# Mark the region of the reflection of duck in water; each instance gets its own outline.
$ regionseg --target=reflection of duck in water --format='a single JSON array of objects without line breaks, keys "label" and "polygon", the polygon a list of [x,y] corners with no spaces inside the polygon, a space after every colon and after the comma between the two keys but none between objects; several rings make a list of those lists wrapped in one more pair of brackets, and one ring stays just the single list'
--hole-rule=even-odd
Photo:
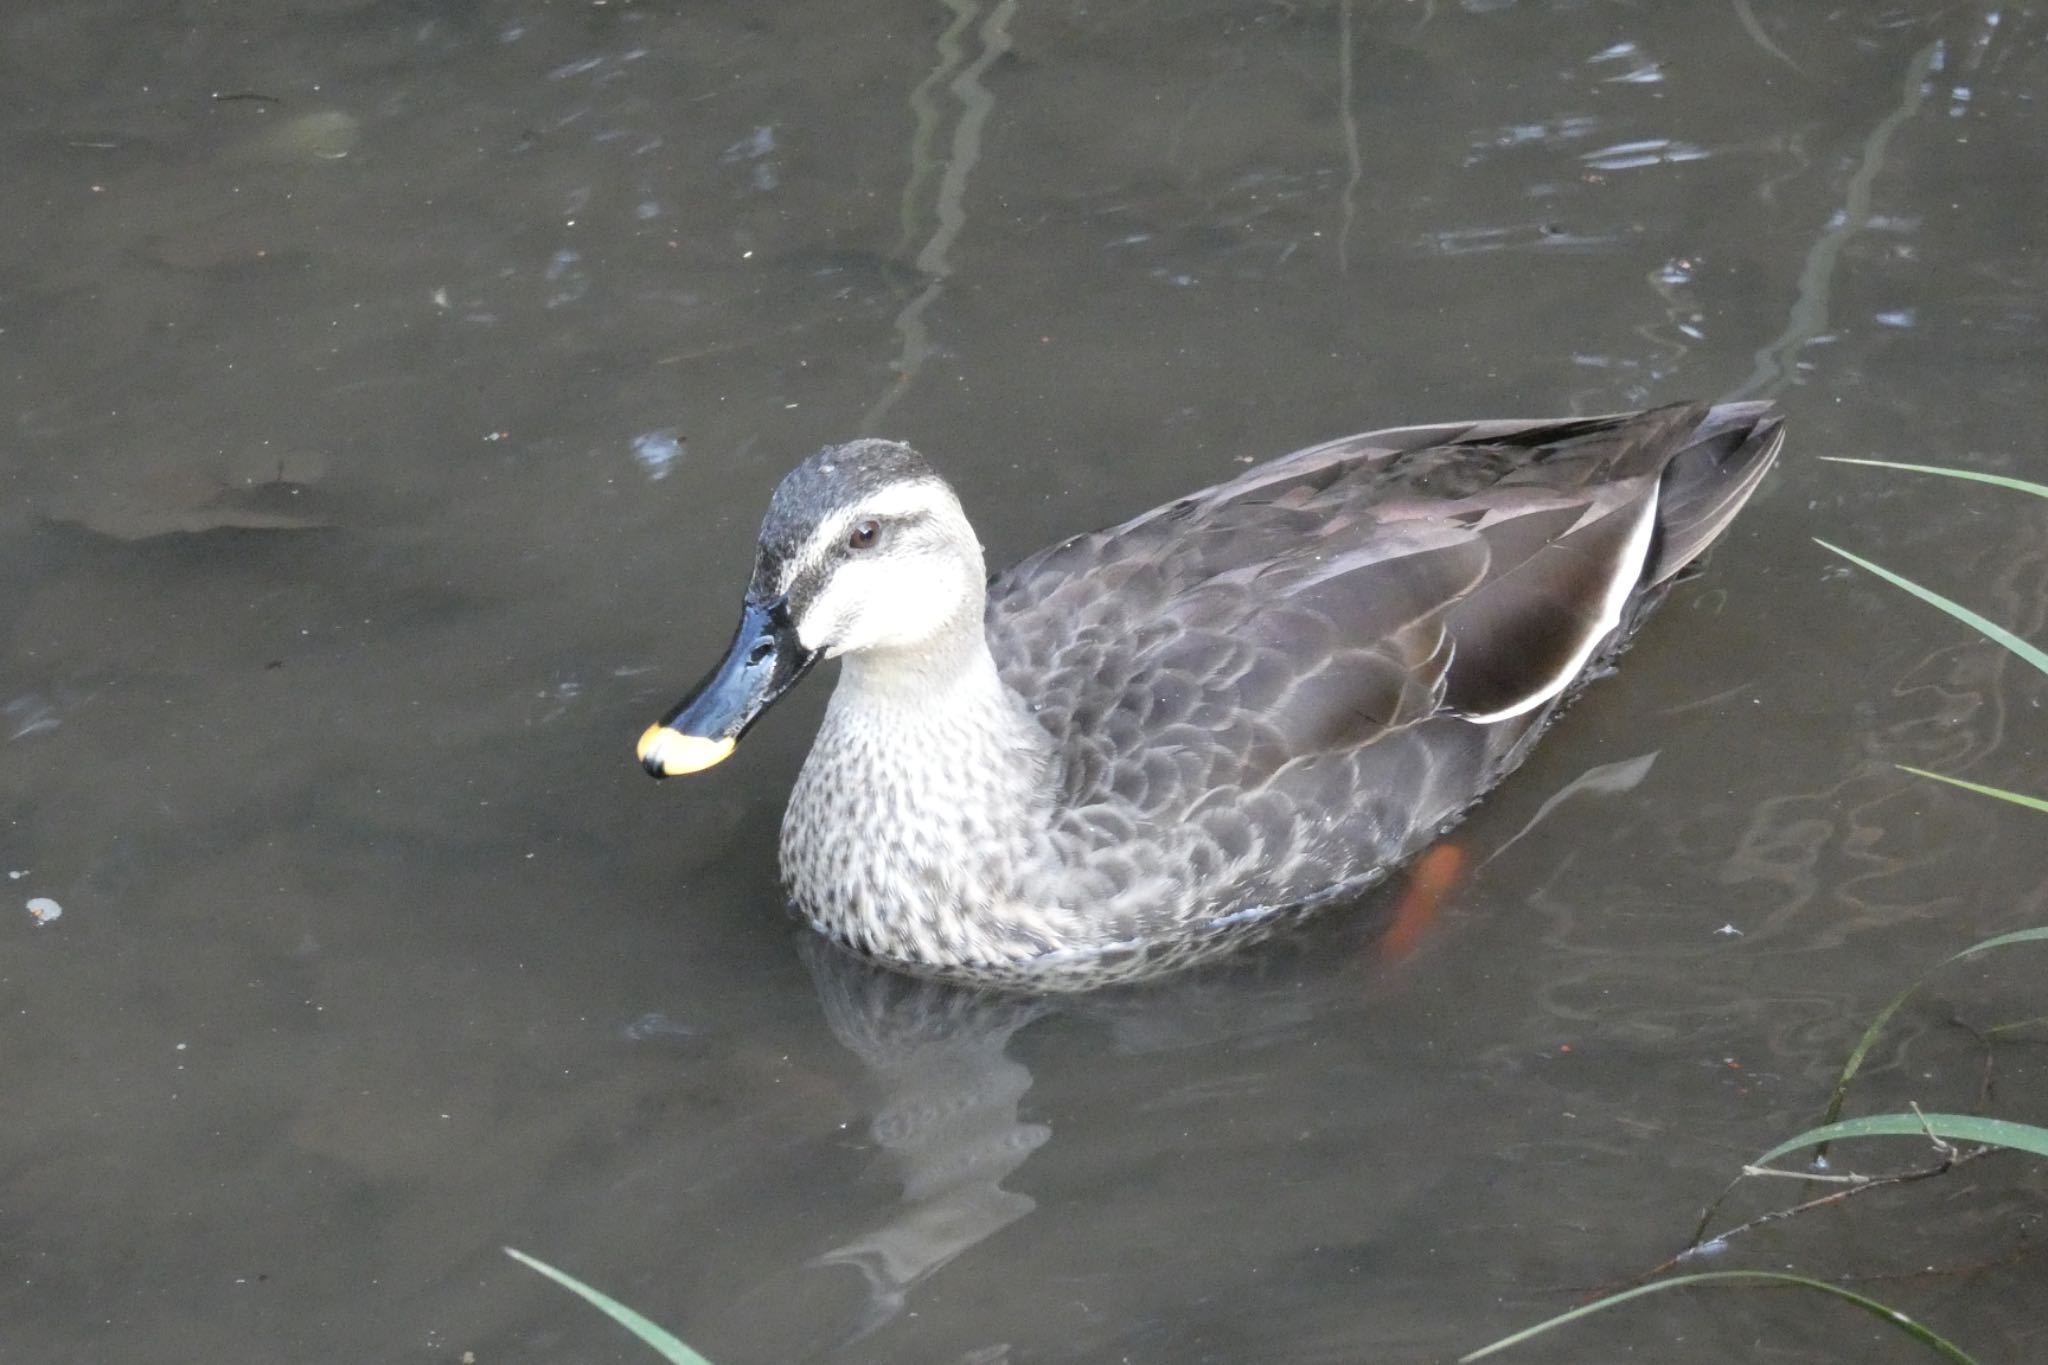
[{"label": "reflection of duck in water", "polygon": [[755,718],[821,656],[844,655],[845,668],[785,816],[781,862],[796,906],[831,937],[900,967],[1037,986],[1087,985],[1168,965],[1284,908],[1345,895],[1419,849],[1516,764],[1570,692],[1621,646],[1671,583],[1728,525],[1776,457],[1782,422],[1765,404],[1683,405],[1609,418],[1426,426],[1341,439],[1279,459],[1130,521],[1041,551],[985,586],[982,550],[952,490],[906,445],[867,440],[818,452],[784,479],[770,504],[737,637],[715,674],[640,741],[640,759],[657,777],[696,771],[722,760]]},{"label": "reflection of duck in water", "polygon": [[[1299,967],[1328,968],[1329,962],[1283,951],[1266,963],[1238,959],[1212,972],[1193,972],[1156,988],[1110,991],[1081,1001],[1019,996],[895,973],[808,934],[799,944],[831,1032],[862,1061],[874,1094],[869,1133],[902,1189],[901,1205],[884,1222],[813,1258],[816,1267],[852,1266],[866,1281],[866,1301],[840,1347],[875,1332],[904,1312],[914,1291],[954,1259],[1013,1225],[1037,1207],[1034,1198],[1003,1185],[1053,1135],[1051,1125],[1023,1121],[1018,1109],[1034,1078],[1007,1050],[1018,1032],[1057,1013],[1081,1016],[1079,1028],[1108,1032],[1110,1050],[1125,1057],[1182,1050],[1212,1051],[1222,1044],[1246,1045],[1305,1026],[1324,997],[1305,986]],[[1355,981],[1337,987],[1347,1001],[1358,996]]]},{"label": "reflection of duck in water", "polygon": [[1017,1104],[1033,1082],[1029,1070],[1005,1053],[1013,1034],[1051,1009],[1045,1002],[956,987],[883,970],[813,938],[803,947],[829,1025],[837,1039],[862,1059],[878,1092],[870,1130],[903,1185],[903,1210],[889,1222],[817,1257],[818,1265],[853,1265],[868,1281],[868,1306],[853,1336],[864,1336],[900,1313],[911,1288],[958,1255],[1032,1211],[1032,1198],[1003,1188],[1001,1182],[1051,1136],[1048,1126],[1021,1122]]}]

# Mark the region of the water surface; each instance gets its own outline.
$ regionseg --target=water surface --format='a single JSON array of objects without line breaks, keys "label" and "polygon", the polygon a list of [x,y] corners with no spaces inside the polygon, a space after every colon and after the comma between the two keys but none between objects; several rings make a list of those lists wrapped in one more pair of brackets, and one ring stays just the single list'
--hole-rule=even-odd
[{"label": "water surface", "polygon": [[[1657,1264],[1744,1160],[1817,1119],[1839,1063],[1875,1009],[1930,962],[1994,932],[2048,921],[2037,817],[1907,777],[1898,762],[2040,791],[2044,681],[1994,647],[1818,549],[1815,534],[1876,557],[2039,641],[2048,617],[2048,508],[2018,495],[1818,461],[1823,454],[1943,462],[2042,478],[2048,406],[2048,9],[2037,3],[1345,3],[701,5],[305,1],[256,6],[102,2],[18,8],[0,23],[0,136],[9,178],[0,250],[0,872],[0,1361],[643,1361],[642,1348],[499,1253],[516,1244],[633,1302],[718,1361],[1441,1361]],[[817,444],[869,431],[914,440],[955,480],[997,564],[1313,440],[1374,426],[1465,417],[1583,413],[1733,393],[1778,398],[1792,420],[1786,458],[1713,560],[1456,838],[1470,870],[1426,927],[1389,937],[1401,885],[1223,966],[1146,990],[1054,1004],[974,996],[867,972],[790,927],[773,883],[779,809],[828,687],[814,680],[706,779],[653,786],[631,762],[634,737],[723,646],[772,482]],[[2040,1358],[2039,1167],[1996,1158],[1942,1181],[1749,1235],[1715,1262],[1852,1278],[1996,1361]],[[1773,1294],[1659,1299],[1523,1354],[1551,1361],[1914,1358],[1900,1339],[1843,1308]],[[1971,1028],[2041,1012],[2024,952],[1952,969],[1894,1025],[1851,1108],[1973,1108],[1988,1076]],[[1995,1049],[1994,1112],[2043,1120],[2039,1050]]]}]

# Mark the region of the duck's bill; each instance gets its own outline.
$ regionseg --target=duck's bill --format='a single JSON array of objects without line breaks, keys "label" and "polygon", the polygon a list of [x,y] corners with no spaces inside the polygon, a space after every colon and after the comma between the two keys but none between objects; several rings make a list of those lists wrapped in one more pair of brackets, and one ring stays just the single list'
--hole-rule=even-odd
[{"label": "duck's bill", "polygon": [[658,724],[649,727],[638,743],[638,758],[648,773],[658,779],[701,771],[727,758],[748,728],[815,663],[818,654],[804,649],[788,614],[786,599],[768,603],[746,602],[738,629],[725,657],[713,672]]}]

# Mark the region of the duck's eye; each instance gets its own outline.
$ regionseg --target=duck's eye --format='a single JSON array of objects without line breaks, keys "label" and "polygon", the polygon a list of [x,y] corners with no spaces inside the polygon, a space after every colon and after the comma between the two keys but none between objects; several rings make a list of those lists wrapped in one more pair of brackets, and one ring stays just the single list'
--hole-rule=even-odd
[{"label": "duck's eye", "polygon": [[865,550],[873,547],[879,539],[881,528],[879,521],[869,519],[856,524],[848,535],[847,542],[848,547],[853,550]]}]

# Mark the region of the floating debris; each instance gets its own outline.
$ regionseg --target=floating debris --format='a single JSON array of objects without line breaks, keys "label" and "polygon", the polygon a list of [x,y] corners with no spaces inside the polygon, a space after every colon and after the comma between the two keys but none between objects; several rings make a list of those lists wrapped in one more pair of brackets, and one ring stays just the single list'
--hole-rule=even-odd
[{"label": "floating debris", "polygon": [[664,478],[671,472],[671,466],[684,455],[688,443],[675,428],[653,430],[634,437],[631,442],[631,449],[635,458],[646,470],[650,478],[657,480]]},{"label": "floating debris", "polygon": [[734,143],[726,149],[720,158],[722,162],[729,163],[745,160],[755,160],[769,155],[777,149],[773,125],[755,127],[751,135]]},{"label": "floating debris", "polygon": [[1688,1248],[1675,1259],[1681,1264],[1691,1260],[1719,1256],[1727,1250],[1728,1244],[1724,1238],[1717,1237]]},{"label": "floating debris", "polygon": [[1674,164],[1704,159],[1710,154],[1707,150],[1696,145],[1676,140],[1658,138],[1621,143],[1583,154],[1579,159],[1594,170],[1617,171],[1663,164]]},{"label": "floating debris", "polygon": [[61,722],[52,703],[37,694],[28,694],[10,700],[0,706],[0,715],[5,717],[4,725],[7,740],[16,740],[56,728]]},{"label": "floating debris", "polygon": [[249,141],[239,151],[244,158],[285,163],[340,160],[350,156],[360,141],[360,123],[353,115],[337,110],[311,112],[282,122]]},{"label": "floating debris", "polygon": [[54,900],[43,896],[27,900],[25,909],[37,925],[46,925],[60,918],[63,912],[61,906]]},{"label": "floating debris", "polygon": [[649,1012],[630,1023],[622,1030],[623,1036],[630,1041],[677,1040],[694,1038],[698,1032],[693,1026],[673,1019],[661,1012]]},{"label": "floating debris", "polygon": [[554,253],[543,273],[543,281],[552,287],[543,305],[551,309],[580,300],[590,289],[589,273],[581,266],[581,253],[571,249],[561,249]]}]

